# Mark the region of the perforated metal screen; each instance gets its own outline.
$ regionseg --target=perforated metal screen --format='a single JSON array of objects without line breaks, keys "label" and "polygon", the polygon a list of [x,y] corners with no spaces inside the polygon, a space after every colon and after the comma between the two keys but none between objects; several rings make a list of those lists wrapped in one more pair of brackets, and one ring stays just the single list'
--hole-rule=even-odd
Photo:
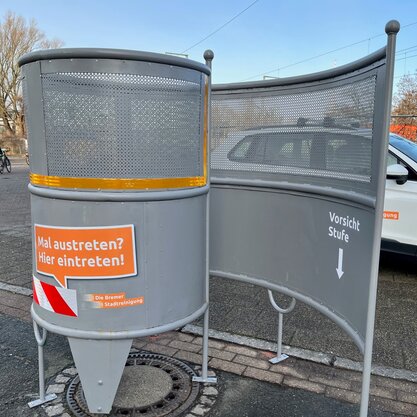
[{"label": "perforated metal screen", "polygon": [[347,331],[362,351],[368,334],[369,307],[376,288],[378,259],[383,205],[389,112],[387,91],[390,87],[387,78],[393,75],[386,62],[386,48],[361,60],[330,71],[285,79],[212,86],[212,102],[210,196],[210,275],[251,283],[287,294],[311,305],[332,319]]},{"label": "perforated metal screen", "polygon": [[105,178],[168,178],[201,176],[203,172],[202,93],[201,84],[185,80],[147,75],[69,72],[65,73],[42,74],[42,88],[48,174],[53,176]]},{"label": "perforated metal screen", "polygon": [[283,179],[314,184],[330,184],[335,181],[343,187],[344,182],[347,188],[355,188],[355,184],[362,183],[362,188],[371,182],[372,168],[373,123],[376,77],[374,73],[358,80],[328,83],[324,82],[315,85],[267,88],[236,89],[232,91],[215,89],[212,96],[212,146],[211,165],[213,177],[245,178],[275,180]]}]

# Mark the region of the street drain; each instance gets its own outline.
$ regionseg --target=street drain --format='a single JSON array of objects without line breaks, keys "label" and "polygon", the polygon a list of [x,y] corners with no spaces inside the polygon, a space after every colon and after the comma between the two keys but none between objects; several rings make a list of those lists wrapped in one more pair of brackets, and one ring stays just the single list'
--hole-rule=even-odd
[{"label": "street drain", "polygon": [[[192,381],[192,377],[196,375],[192,368],[179,360],[162,355],[142,352],[129,353],[122,379],[114,403],[113,408],[109,416],[114,417],[176,417],[192,406],[200,392],[200,384]],[[67,391],[67,404],[75,417],[103,417],[103,415],[89,412],[80,381],[77,375],[70,384]]]}]

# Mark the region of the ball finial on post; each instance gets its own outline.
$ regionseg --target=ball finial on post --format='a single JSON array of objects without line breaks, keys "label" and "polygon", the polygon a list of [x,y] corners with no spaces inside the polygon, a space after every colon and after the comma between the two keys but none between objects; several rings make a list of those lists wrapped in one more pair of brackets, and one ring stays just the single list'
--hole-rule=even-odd
[{"label": "ball finial on post", "polygon": [[390,20],[386,25],[385,27],[385,31],[387,35],[393,34],[397,34],[399,32],[400,28],[400,23],[396,20]]},{"label": "ball finial on post", "polygon": [[204,52],[203,56],[206,62],[206,66],[207,64],[211,69],[211,61],[213,60],[214,56],[214,52],[211,50],[209,49]]},{"label": "ball finial on post", "polygon": [[203,54],[205,60],[213,60],[214,56],[214,52],[211,50],[209,49],[204,52],[204,56]]}]

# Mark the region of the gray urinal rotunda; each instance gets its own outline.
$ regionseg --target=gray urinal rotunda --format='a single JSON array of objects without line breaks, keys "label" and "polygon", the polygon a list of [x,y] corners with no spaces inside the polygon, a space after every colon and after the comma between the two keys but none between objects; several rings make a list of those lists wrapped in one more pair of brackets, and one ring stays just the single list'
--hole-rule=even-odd
[{"label": "gray urinal rotunda", "polygon": [[23,72],[24,99],[30,148],[30,185],[33,232],[33,269],[34,299],[32,314],[40,348],[44,341],[37,327],[67,336],[82,383],[90,411],[102,414],[110,410],[133,338],[175,329],[193,320],[205,312],[207,305],[207,247],[208,141],[209,67],[191,60],[143,52],[102,49],[61,49],[35,52],[22,57],[19,62]]}]

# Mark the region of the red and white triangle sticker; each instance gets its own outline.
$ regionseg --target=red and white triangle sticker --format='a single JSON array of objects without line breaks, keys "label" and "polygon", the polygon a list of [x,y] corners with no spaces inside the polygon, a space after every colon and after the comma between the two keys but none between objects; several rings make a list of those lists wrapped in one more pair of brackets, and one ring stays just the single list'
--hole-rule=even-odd
[{"label": "red and white triangle sticker", "polygon": [[58,287],[41,281],[35,277],[33,277],[33,299],[38,305],[47,310],[55,313],[73,317],[78,317],[77,298],[77,294],[76,290]]}]

